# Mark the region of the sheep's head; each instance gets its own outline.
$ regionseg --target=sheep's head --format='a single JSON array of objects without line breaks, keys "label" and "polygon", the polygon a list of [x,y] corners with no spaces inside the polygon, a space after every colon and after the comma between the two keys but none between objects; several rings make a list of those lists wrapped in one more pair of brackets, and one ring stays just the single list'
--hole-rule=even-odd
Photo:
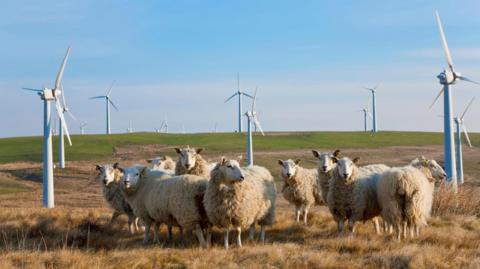
[{"label": "sheep's head", "polygon": [[125,190],[130,191],[134,190],[137,186],[139,182],[142,177],[146,176],[148,168],[144,166],[132,166],[134,167],[125,168],[123,173],[122,180]]},{"label": "sheep's head", "polygon": [[282,171],[281,171],[283,179],[290,179],[295,176],[297,167],[300,162],[300,160],[298,159],[294,161],[290,159],[289,159],[285,161],[281,160],[278,160],[279,165],[282,167]]},{"label": "sheep's head", "polygon": [[439,181],[444,180],[448,177],[442,166],[438,164],[435,160],[431,159],[427,159],[423,156],[411,161],[411,165],[417,168],[423,168],[421,167],[428,169],[432,176],[434,180]]},{"label": "sheep's head", "polygon": [[347,157],[343,157],[337,161],[337,165],[335,169],[337,170],[338,176],[342,179],[346,181],[350,181],[351,178],[354,173],[354,169],[355,170],[360,159],[359,157],[355,158],[352,161],[351,159]]},{"label": "sheep's head", "polygon": [[156,157],[152,159],[148,159],[147,162],[151,164],[151,169],[154,170],[162,170],[167,169],[166,167],[167,161],[170,161],[171,159],[170,157],[166,156],[159,156],[161,157]]},{"label": "sheep's head", "polygon": [[333,169],[339,155],[340,151],[341,150],[337,150],[332,153],[320,153],[316,150],[312,150],[313,155],[319,160],[319,161],[318,165],[321,172],[326,173],[330,172]]},{"label": "sheep's head", "polygon": [[196,149],[188,147],[184,148],[175,148],[176,151],[179,156],[180,162],[180,163],[185,169],[189,170],[195,167],[197,155],[199,155],[203,150],[203,148]]},{"label": "sheep's head", "polygon": [[217,168],[220,171],[222,180],[226,183],[229,183],[242,182],[245,178],[244,174],[240,166],[239,161],[235,160],[230,160],[226,159],[228,158],[222,157],[220,162],[217,164]]},{"label": "sheep's head", "polygon": [[119,163],[116,163],[112,165],[111,164],[101,165],[96,164],[96,169],[99,173],[99,177],[101,181],[104,186],[108,186],[113,183],[118,181],[122,175],[123,173],[123,169],[119,167]]}]

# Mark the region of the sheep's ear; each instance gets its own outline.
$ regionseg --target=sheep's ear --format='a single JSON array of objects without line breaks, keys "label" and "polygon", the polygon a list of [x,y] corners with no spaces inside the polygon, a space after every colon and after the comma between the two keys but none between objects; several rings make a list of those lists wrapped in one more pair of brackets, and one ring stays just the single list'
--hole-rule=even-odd
[{"label": "sheep's ear", "polygon": [[101,171],[102,167],[103,166],[98,165],[97,163],[95,166],[97,171]]},{"label": "sheep's ear", "polygon": [[199,154],[205,149],[202,148],[198,148],[197,150],[196,148],[196,153]]},{"label": "sheep's ear", "polygon": [[302,161],[299,159],[297,159],[293,162],[297,165]]},{"label": "sheep's ear", "polygon": [[174,148],[177,154],[180,154],[181,152],[180,148]]},{"label": "sheep's ear", "polygon": [[352,160],[352,161],[354,164],[358,164],[360,160],[360,157],[357,157]]},{"label": "sheep's ear", "polygon": [[119,167],[116,169],[122,173],[124,173],[124,169],[120,167]]},{"label": "sheep's ear", "polygon": [[334,157],[338,157],[340,152],[342,152],[338,149],[334,151],[333,155]]},{"label": "sheep's ear", "polygon": [[237,161],[240,163],[243,159],[243,155],[238,155],[237,157]]},{"label": "sheep's ear", "polygon": [[333,156],[332,158],[331,156],[331,159],[333,163],[337,163],[339,159],[337,157]]},{"label": "sheep's ear", "polygon": [[279,158],[278,163],[279,165],[283,166],[283,160],[280,160]]},{"label": "sheep's ear", "polygon": [[314,150],[312,150],[313,156],[317,158],[319,158],[320,155],[318,151]]},{"label": "sheep's ear", "polygon": [[223,156],[222,158],[221,156],[221,160],[219,164],[221,165],[225,165],[226,161],[227,163],[227,158]]},{"label": "sheep's ear", "polygon": [[119,167],[119,163],[117,162],[113,164],[113,168],[116,169],[120,168]]},{"label": "sheep's ear", "polygon": [[147,163],[152,163],[153,159],[147,159]]},{"label": "sheep's ear", "polygon": [[148,169],[147,171],[148,168],[147,167],[143,167],[143,168],[140,173],[140,177],[141,176],[143,177],[147,175]]},{"label": "sheep's ear", "polygon": [[164,161],[168,159],[166,158],[170,158],[167,156],[162,156],[161,159],[162,160]]}]

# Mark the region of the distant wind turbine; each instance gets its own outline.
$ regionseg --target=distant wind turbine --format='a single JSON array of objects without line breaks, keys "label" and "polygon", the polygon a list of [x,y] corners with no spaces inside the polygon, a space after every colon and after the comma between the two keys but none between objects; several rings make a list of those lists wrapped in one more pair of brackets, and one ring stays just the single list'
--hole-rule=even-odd
[{"label": "distant wind turbine", "polygon": [[130,119],[129,121],[129,125],[127,129],[127,133],[132,133],[133,131],[132,121]]},{"label": "distant wind turbine", "polygon": [[165,115],[160,127],[159,132],[168,133],[168,125],[167,116]]},{"label": "distant wind turbine", "polygon": [[376,102],[376,91],[378,87],[378,85],[372,88],[364,87],[364,89],[369,90],[372,94],[372,132],[375,133],[378,131],[377,123],[377,119]]},{"label": "distant wind turbine", "polygon": [[472,146],[467,130],[464,123],[464,119],[465,115],[472,104],[475,98],[472,98],[471,100],[460,117],[455,117],[454,122],[455,120],[456,126],[456,136],[457,158],[457,168],[458,184],[460,185],[464,183],[463,165],[462,146],[461,133],[462,131],[464,135],[469,147],[471,148]]},{"label": "distant wind turbine", "polygon": [[361,111],[362,111],[364,115],[364,131],[367,132],[368,132],[368,125],[367,121],[368,117],[372,117],[371,113],[369,112],[368,107],[366,107],[360,110]]},{"label": "distant wind turbine", "polygon": [[85,128],[87,124],[88,123],[82,123],[80,126],[80,134],[83,135],[85,134]]},{"label": "distant wind turbine", "polygon": [[238,96],[238,132],[241,133],[242,133],[242,95],[253,99],[254,98],[250,95],[240,90],[239,81],[239,73],[237,73],[237,92],[236,92],[225,101],[224,103],[226,103],[236,96]]},{"label": "distant wind turbine", "polygon": [[22,88],[25,90],[34,91],[40,96],[44,103],[44,120],[43,153],[43,206],[47,208],[54,208],[54,186],[53,182],[54,178],[53,171],[54,173],[52,140],[52,134],[51,107],[51,103],[55,102],[56,113],[59,119],[62,123],[62,128],[70,145],[72,145],[66,122],[63,114],[64,108],[61,103],[60,96],[62,94],[61,83],[65,68],[70,52],[70,46],[66,53],[57,75],[55,82],[55,86],[53,89],[45,88],[41,89]]},{"label": "distant wind turbine", "polygon": [[252,128],[252,121],[256,127],[260,130],[263,136],[265,135],[257,118],[257,112],[255,111],[255,107],[256,97],[257,91],[255,91],[253,98],[252,96],[253,101],[252,102],[252,106],[251,110],[246,112],[245,115],[247,117],[248,137],[247,144],[248,142],[248,150],[247,154],[248,162],[248,166],[253,166],[254,162],[253,151]]},{"label": "distant wind turbine", "polygon": [[106,134],[111,134],[110,123],[110,105],[118,111],[118,109],[111,99],[110,95],[112,90],[113,84],[114,86],[115,81],[113,81],[109,89],[106,94],[107,95],[101,96],[90,97],[89,99],[105,99],[106,103]]}]

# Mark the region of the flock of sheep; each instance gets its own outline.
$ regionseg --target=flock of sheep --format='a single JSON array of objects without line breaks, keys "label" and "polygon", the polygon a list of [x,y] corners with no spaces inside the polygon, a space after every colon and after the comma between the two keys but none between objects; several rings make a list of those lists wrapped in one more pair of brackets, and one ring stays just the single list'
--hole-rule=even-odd
[{"label": "flock of sheep", "polygon": [[[122,169],[117,163],[110,165],[97,165],[98,176],[102,183],[104,197],[114,211],[111,221],[115,220],[120,214],[128,214],[129,232],[140,231],[139,221],[144,225],[144,244],[150,243],[150,229],[153,224],[155,242],[159,242],[159,227],[163,224],[168,227],[168,238],[172,239],[172,227],[178,227],[182,234],[184,230],[193,231],[202,247],[209,247],[211,243],[211,228],[215,226],[224,230],[224,247],[228,250],[230,230],[236,230],[236,241],[238,246],[242,246],[241,233],[243,229],[249,229],[249,239],[254,241],[256,224],[260,226],[260,242],[265,243],[265,227],[273,225],[275,218],[276,187],[273,177],[267,169],[259,166],[241,167],[239,161],[222,157],[219,163],[209,163],[200,154],[203,149],[186,148],[176,148],[178,161],[166,156],[148,160],[152,167],[138,165]],[[431,211],[435,181],[445,180],[446,175],[441,166],[434,160],[430,160],[420,157],[403,167],[391,167],[381,164],[358,166],[359,158],[340,157],[340,151],[321,153],[314,150],[313,154],[318,160],[318,169],[307,169],[300,166],[300,160],[279,160],[283,182],[282,193],[286,200],[295,206],[295,216],[298,223],[301,217],[306,225],[309,209],[315,205],[326,205],[338,225],[338,233],[343,234],[346,220],[349,234],[353,235],[356,223],[370,220],[374,222],[377,233],[381,232],[379,221],[383,219],[384,229],[391,234],[395,228],[399,240],[410,231],[411,237],[418,236],[420,227],[426,226]]]}]

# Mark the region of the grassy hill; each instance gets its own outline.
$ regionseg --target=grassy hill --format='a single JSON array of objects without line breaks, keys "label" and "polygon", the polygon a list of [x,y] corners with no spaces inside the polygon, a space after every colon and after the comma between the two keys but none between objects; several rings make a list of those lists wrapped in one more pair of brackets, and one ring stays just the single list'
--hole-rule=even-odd
[{"label": "grassy hill", "polygon": [[[102,158],[112,155],[116,147],[127,145],[138,145],[161,144],[170,146],[181,145],[199,146],[207,148],[209,152],[243,152],[246,147],[246,134],[225,133],[179,134],[134,133],[130,134],[96,135],[72,135],[73,147],[66,146],[66,151],[69,160],[80,160]],[[270,133],[265,137],[254,135],[254,145],[257,150],[265,151],[318,148],[370,148],[390,146],[404,146],[437,145],[442,143],[443,137],[441,133],[414,132],[381,132],[375,135],[361,132],[314,132],[282,133]],[[0,139],[0,163],[20,161],[40,161],[42,157],[42,137],[18,137]],[[471,134],[473,143],[479,145],[480,134]],[[54,151],[57,150],[57,136],[54,140]]]}]

